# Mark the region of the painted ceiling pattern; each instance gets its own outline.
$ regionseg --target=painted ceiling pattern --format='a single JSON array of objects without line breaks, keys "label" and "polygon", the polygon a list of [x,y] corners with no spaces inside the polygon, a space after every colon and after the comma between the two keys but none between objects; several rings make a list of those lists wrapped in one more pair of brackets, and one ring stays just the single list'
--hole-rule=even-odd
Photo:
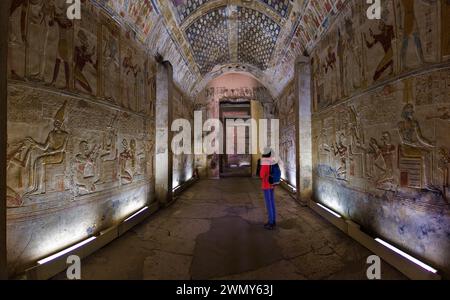
[{"label": "painted ceiling pattern", "polygon": [[174,80],[187,94],[194,96],[204,88],[206,79],[213,78],[227,72],[245,69],[266,85],[275,97],[279,95],[293,76],[295,59],[300,55],[311,50],[322,35],[329,27],[337,14],[349,0],[92,0],[104,7],[120,22],[125,24],[135,31],[140,40],[148,45],[150,53],[158,53],[171,62],[174,67]]},{"label": "painted ceiling pattern", "polygon": [[255,10],[244,7],[238,7],[239,24],[238,31],[238,56],[239,62],[245,63],[256,66],[262,70],[266,70],[268,66],[273,54],[280,30],[280,26],[266,15]]},{"label": "painted ceiling pattern", "polygon": [[188,27],[186,33],[189,42],[193,51],[196,60],[200,68],[201,74],[205,74],[212,70],[216,65],[228,62],[230,58],[228,47],[228,27],[226,7],[221,7],[210,11]]},{"label": "painted ceiling pattern", "polygon": [[289,13],[292,6],[290,2],[293,2],[289,0],[261,0],[261,1],[277,12],[281,17],[286,18],[287,18]]}]

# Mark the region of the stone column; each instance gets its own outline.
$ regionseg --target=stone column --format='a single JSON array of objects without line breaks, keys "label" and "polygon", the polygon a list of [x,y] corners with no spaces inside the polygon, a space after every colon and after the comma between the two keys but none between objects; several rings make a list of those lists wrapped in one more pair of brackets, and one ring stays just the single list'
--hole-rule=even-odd
[{"label": "stone column", "polygon": [[[252,100],[251,103],[251,115],[253,119],[257,122],[257,132],[259,135],[259,121],[265,117],[264,114],[264,109],[261,103],[262,102],[260,102],[256,100]],[[257,147],[258,153],[256,154],[252,154],[252,176],[256,176],[257,166],[258,159],[261,157],[260,148],[258,143]],[[257,142],[259,137],[257,136],[255,139],[256,143]],[[252,138],[251,141],[255,140]],[[249,136],[252,137],[251,135]]]},{"label": "stone column", "polygon": [[10,0],[2,0],[0,3],[0,35],[1,39],[0,44],[0,280],[7,279],[7,269],[6,222],[6,154],[7,132],[7,69],[8,35]]},{"label": "stone column", "polygon": [[297,135],[296,148],[297,180],[296,178],[297,194],[298,200],[307,205],[312,196],[312,131],[311,127],[312,121],[311,68],[311,64],[309,58],[305,57],[301,57],[297,59],[295,66],[295,94],[297,98],[295,102],[296,116],[296,133]]},{"label": "stone column", "polygon": [[161,206],[165,206],[172,201],[173,193],[173,185],[172,181],[173,175],[173,156],[171,146],[172,136],[171,127],[173,116],[172,117],[173,81],[173,69],[171,64],[165,60],[158,63],[157,70],[156,93],[155,116],[155,131],[156,135],[155,140],[155,160],[154,164],[155,168],[155,193],[156,199]]}]

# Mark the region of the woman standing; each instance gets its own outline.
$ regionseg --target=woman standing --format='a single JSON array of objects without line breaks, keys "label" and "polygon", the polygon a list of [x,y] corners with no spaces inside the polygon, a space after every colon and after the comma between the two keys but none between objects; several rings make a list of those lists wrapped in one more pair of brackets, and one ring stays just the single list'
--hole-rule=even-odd
[{"label": "woman standing", "polygon": [[262,155],[260,170],[260,177],[262,180],[262,188],[264,195],[267,210],[268,214],[268,223],[263,226],[269,230],[273,230],[276,225],[276,212],[274,194],[274,185],[269,182],[269,178],[271,171],[271,167],[276,163],[272,157],[272,153],[271,149],[265,149],[264,153],[266,153]]}]

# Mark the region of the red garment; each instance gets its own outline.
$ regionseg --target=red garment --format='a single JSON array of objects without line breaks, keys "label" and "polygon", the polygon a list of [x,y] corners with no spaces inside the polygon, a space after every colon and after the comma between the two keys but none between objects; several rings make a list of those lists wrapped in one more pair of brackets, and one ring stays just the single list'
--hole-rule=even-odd
[{"label": "red garment", "polygon": [[271,165],[272,163],[270,159],[265,159],[264,157],[261,161],[260,177],[262,180],[262,189],[265,190],[269,190],[275,188],[269,182],[270,171]]}]

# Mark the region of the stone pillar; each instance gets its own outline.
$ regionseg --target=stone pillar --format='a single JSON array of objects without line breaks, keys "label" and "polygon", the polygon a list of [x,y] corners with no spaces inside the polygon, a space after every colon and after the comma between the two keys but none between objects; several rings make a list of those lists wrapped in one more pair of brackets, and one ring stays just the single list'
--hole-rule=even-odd
[{"label": "stone pillar", "polygon": [[156,93],[155,116],[155,131],[156,135],[155,140],[155,160],[154,164],[155,168],[155,196],[160,205],[164,206],[171,202],[173,197],[173,185],[172,181],[173,175],[173,156],[171,146],[172,136],[171,127],[173,116],[172,117],[173,81],[173,70],[172,66],[168,61],[158,62],[157,70]]},{"label": "stone pillar", "polygon": [[296,61],[295,68],[295,94],[297,98],[295,107],[296,111],[296,135],[297,133],[296,149],[297,179],[296,177],[297,194],[297,198],[306,205],[312,197],[312,131],[311,127],[312,121],[311,66],[309,58],[305,57],[301,57]]},{"label": "stone pillar", "polygon": [[6,225],[6,154],[7,132],[7,64],[8,42],[8,30],[9,22],[10,0],[2,0],[0,3],[0,35],[1,39],[0,44],[0,280],[7,279],[7,247],[6,234],[7,230]]},{"label": "stone pillar", "polygon": [[[257,122],[257,126],[258,128],[257,132],[259,135],[259,121],[265,117],[264,114],[264,109],[260,101],[252,100],[251,103],[251,115],[253,119]],[[261,157],[260,148],[258,143],[257,147],[258,153],[256,154],[252,154],[252,176],[256,176],[257,166],[258,159]],[[258,135],[254,141],[258,141],[259,136]],[[250,137],[252,137],[251,134]],[[250,140],[253,141],[253,139]]]}]

